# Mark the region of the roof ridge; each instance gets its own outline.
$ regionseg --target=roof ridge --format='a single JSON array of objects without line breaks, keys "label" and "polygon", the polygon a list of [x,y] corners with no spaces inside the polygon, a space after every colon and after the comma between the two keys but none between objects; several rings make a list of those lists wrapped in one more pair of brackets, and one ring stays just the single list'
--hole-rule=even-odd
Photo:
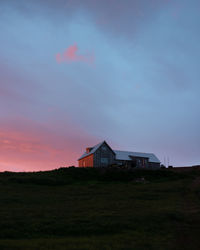
[{"label": "roof ridge", "polygon": [[103,143],[105,142],[103,141],[93,146],[93,148],[97,146],[102,144]]},{"label": "roof ridge", "polygon": [[92,154],[95,152],[96,152],[96,150],[106,141],[103,141],[97,144],[92,147],[91,146],[92,150],[88,153],[85,151],[83,155],[77,160],[79,160]]}]

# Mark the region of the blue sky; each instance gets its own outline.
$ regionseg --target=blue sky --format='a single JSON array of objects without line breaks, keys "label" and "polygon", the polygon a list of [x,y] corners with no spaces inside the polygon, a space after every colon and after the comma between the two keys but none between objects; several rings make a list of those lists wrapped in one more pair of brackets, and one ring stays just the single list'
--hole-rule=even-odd
[{"label": "blue sky", "polygon": [[[0,170],[25,170],[52,169],[60,166],[77,165],[76,160],[83,151],[85,147],[96,144],[104,139],[115,149],[155,153],[163,163],[164,157],[169,157],[170,163],[176,166],[199,164],[200,160],[200,135],[199,131],[200,123],[200,101],[199,96],[200,88],[199,81],[200,77],[199,66],[200,51],[199,47],[200,39],[199,27],[200,19],[199,15],[200,5],[197,1],[161,0],[123,1],[119,0],[101,1],[90,0],[56,1],[10,1],[0,2],[0,27],[1,31],[0,42],[0,146],[1,150],[0,165]],[[71,60],[65,52],[77,45],[76,60]],[[56,62],[56,56],[59,52],[66,60],[60,63]],[[93,62],[88,62],[89,55],[93,55]]]}]

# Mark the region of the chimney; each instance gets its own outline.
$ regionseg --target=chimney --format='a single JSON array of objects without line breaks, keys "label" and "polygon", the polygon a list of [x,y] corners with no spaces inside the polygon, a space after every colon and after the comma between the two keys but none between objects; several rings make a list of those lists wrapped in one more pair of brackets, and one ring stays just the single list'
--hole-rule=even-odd
[{"label": "chimney", "polygon": [[86,149],[86,153],[89,153],[92,149],[92,147],[87,147]]}]

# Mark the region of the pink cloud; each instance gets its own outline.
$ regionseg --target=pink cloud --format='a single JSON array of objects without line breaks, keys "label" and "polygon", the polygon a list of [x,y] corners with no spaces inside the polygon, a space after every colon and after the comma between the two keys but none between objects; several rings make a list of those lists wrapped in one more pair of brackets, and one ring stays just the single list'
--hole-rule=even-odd
[{"label": "pink cloud", "polygon": [[92,64],[94,63],[94,56],[93,54],[79,55],[77,54],[78,50],[78,46],[75,44],[66,49],[63,53],[64,54],[57,53],[56,56],[56,60],[58,63],[67,62],[84,62]]},{"label": "pink cloud", "polygon": [[60,53],[56,54],[56,60],[59,64],[60,63],[62,62],[62,58]]}]

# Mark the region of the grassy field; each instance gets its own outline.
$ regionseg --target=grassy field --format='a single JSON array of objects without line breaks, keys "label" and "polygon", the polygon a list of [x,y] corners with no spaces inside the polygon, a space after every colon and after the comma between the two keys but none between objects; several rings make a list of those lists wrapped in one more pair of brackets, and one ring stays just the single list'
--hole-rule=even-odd
[{"label": "grassy field", "polygon": [[119,170],[104,170],[65,168],[53,171],[32,173],[0,173],[0,249],[24,249],[28,250],[45,249],[97,249],[101,250],[118,249],[148,249],[152,250],[165,249],[200,249],[200,171],[190,171],[178,173],[173,170],[143,171],[137,171],[131,172]]}]

